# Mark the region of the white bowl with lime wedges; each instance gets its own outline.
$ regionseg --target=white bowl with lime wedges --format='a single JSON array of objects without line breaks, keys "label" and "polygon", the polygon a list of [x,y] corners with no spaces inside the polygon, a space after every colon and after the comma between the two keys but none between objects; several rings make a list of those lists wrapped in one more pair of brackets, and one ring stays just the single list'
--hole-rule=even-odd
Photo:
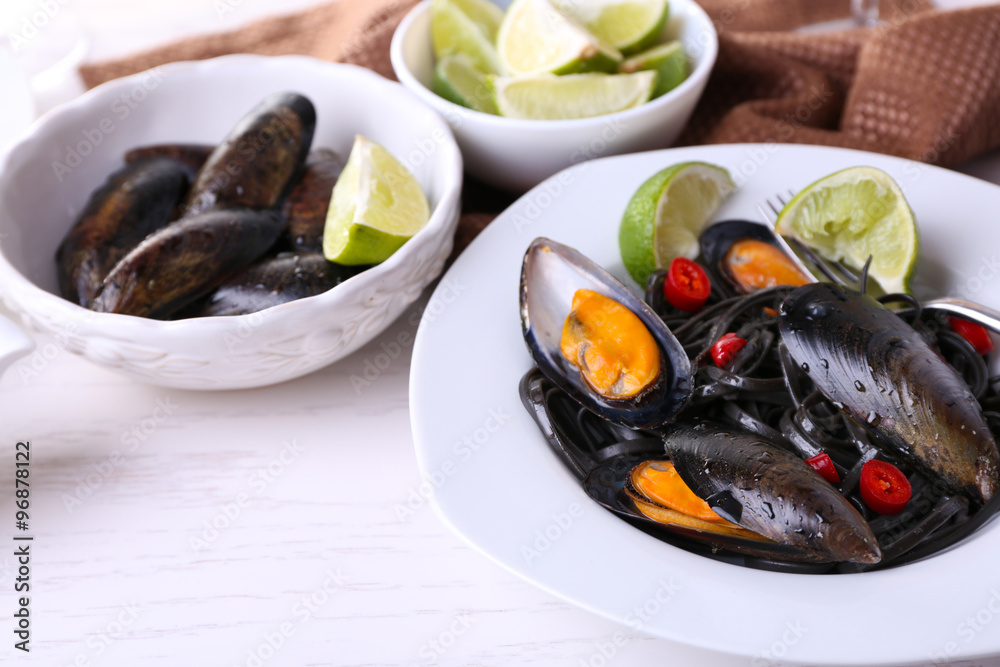
[{"label": "white bowl with lime wedges", "polygon": [[[40,119],[0,160],[0,286],[6,306],[20,315],[21,323],[49,335],[57,346],[145,383],[189,389],[226,389],[256,387],[285,381],[312,372],[353,352],[388,327],[441,271],[452,247],[462,183],[462,158],[448,125],[404,88],[366,69],[295,56],[273,57],[238,55],[192,63],[179,63],[104,84]],[[92,192],[123,163],[123,155],[133,148],[158,144],[219,144],[236,123],[269,94],[290,90],[308,99],[316,110],[312,149],[330,149],[347,163],[330,198],[342,206],[325,217],[324,251],[328,259],[344,264],[376,264],[324,292],[242,315],[192,317],[167,321],[117,312],[95,312],[60,295],[55,252]],[[277,143],[266,126],[255,138],[259,147]],[[236,175],[260,153],[252,149],[246,163],[224,163]],[[15,336],[7,346],[22,353],[31,348]],[[398,224],[402,208],[416,221]],[[6,343],[0,321],[0,356]],[[128,113],[115,115],[116,104]]]},{"label": "white bowl with lime wedges", "polygon": [[524,191],[566,167],[597,157],[668,147],[677,139],[703,91],[718,52],[717,34],[708,15],[692,0],[518,0],[494,3],[489,0],[426,0],[410,11],[397,29],[391,45],[392,64],[399,81],[445,117],[455,134],[470,172],[481,180],[514,191]]}]

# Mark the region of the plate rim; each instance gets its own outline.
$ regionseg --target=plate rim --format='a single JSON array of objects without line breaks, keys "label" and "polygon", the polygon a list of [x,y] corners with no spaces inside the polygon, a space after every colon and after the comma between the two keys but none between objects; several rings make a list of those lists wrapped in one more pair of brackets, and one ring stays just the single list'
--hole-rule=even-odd
[{"label": "plate rim", "polygon": [[[804,155],[834,153],[864,161],[894,165],[902,169],[911,164],[922,170],[927,169],[937,177],[957,178],[1000,198],[1000,186],[962,173],[904,158],[837,147],[788,144],[759,144],[722,144],[673,148],[603,158],[586,163],[607,165],[615,162],[661,158],[664,167],[680,160],[670,157],[677,154],[705,151],[704,159],[712,161],[736,151],[773,151],[775,147]],[[587,601],[572,591],[566,591],[493,552],[450,515],[439,488],[429,499],[438,517],[466,543],[518,577],[551,594],[614,622],[630,625],[621,613]],[[874,656],[872,645],[861,642],[845,642],[837,649],[849,651],[832,659],[829,652],[822,654],[790,650],[786,659],[818,665],[837,664],[861,665],[924,662],[938,658],[934,650],[910,641],[903,646],[894,645],[887,651],[884,646]],[[433,335],[433,322],[422,321],[414,342],[409,391],[411,425],[416,456],[422,479],[426,479],[430,473],[428,456],[433,449],[434,439],[429,437],[419,408],[423,404],[422,369],[429,338]],[[499,215],[446,272],[431,298],[438,297],[446,281],[465,271],[465,267],[480,250],[492,244],[495,249],[514,215],[548,185],[581,166],[577,165],[551,177],[526,193]],[[642,627],[644,633],[670,641],[724,654],[753,659],[760,651],[737,645],[724,647],[700,637],[660,631],[658,627]],[[975,653],[948,655],[948,659],[975,660],[1000,654],[1000,635],[994,635],[991,643],[989,633],[978,633]],[[860,580],[899,583],[899,579],[935,558],[898,569],[844,576]],[[795,581],[826,579],[832,582],[843,578],[811,575],[754,572],[753,578],[796,577]],[[1000,524],[994,523],[988,530],[993,538],[1000,537]],[[728,568],[732,566],[689,554],[693,557]],[[524,244],[530,243],[530,234],[524,236]],[[633,192],[641,183],[637,182],[631,185]],[[989,601],[984,594],[979,604]],[[947,626],[947,622],[938,622],[938,626]]]}]

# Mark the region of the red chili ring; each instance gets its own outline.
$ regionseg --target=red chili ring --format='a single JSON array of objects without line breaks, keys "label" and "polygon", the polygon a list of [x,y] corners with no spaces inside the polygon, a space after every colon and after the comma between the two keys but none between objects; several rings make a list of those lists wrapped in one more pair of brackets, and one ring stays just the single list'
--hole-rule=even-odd
[{"label": "red chili ring", "polygon": [[711,355],[714,362],[719,368],[724,368],[730,364],[737,353],[746,346],[747,342],[736,334],[731,332],[724,335],[717,341],[713,345],[711,349]]},{"label": "red chili ring", "polygon": [[829,455],[823,452],[804,460],[827,481],[832,484],[836,484],[840,482],[840,477]]},{"label": "red chili ring", "polygon": [[986,328],[976,323],[956,317],[949,317],[948,320],[951,328],[970,343],[977,353],[984,356],[988,354],[995,348],[991,337]]},{"label": "red chili ring", "polygon": [[863,467],[859,484],[862,498],[867,506],[877,513],[885,515],[891,515],[900,513],[912,496],[912,488],[907,478],[895,465],[879,460],[873,460],[865,463]]},{"label": "red chili ring", "polygon": [[690,313],[696,312],[702,308],[712,292],[710,280],[703,268],[695,262],[686,258],[678,257],[672,261],[665,277],[663,288],[664,296],[669,303],[680,310]]}]

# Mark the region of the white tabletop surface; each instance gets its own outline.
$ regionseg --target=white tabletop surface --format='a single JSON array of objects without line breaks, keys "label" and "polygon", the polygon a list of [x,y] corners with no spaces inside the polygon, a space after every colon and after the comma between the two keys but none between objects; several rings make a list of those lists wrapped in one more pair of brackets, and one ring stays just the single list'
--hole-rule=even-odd
[{"label": "white tabletop surface", "polygon": [[[174,666],[181,664],[232,667],[343,665],[751,665],[771,662],[711,654],[651,638],[576,608],[515,578],[455,537],[428,506],[414,458],[407,399],[410,351],[406,345],[375,381],[356,390],[351,378],[362,377],[371,361],[419,320],[420,302],[376,340],[345,360],[298,381],[256,391],[197,393],[144,386],[101,369],[61,349],[57,342],[38,336],[36,353],[11,368],[0,380],[0,452],[0,509],[7,541],[14,535],[14,442],[31,441],[31,653],[14,650],[12,632],[17,564],[10,548],[0,549],[0,663],[54,666]],[[140,2],[136,0],[54,0],[75,18],[90,37],[91,59],[110,57],[182,35],[230,28],[263,15],[310,4],[312,0],[181,0]],[[1000,152],[962,168],[1000,184]],[[56,91],[65,98],[76,93],[67,82]],[[762,638],[761,656],[775,638]]]}]

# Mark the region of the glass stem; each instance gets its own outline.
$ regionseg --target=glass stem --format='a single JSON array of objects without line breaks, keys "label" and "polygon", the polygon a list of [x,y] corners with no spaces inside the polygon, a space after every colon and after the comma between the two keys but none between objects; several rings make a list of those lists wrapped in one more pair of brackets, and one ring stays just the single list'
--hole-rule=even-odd
[{"label": "glass stem", "polygon": [[879,0],[852,0],[851,8],[853,17],[856,23],[860,27],[873,27],[878,24],[879,16]]}]

